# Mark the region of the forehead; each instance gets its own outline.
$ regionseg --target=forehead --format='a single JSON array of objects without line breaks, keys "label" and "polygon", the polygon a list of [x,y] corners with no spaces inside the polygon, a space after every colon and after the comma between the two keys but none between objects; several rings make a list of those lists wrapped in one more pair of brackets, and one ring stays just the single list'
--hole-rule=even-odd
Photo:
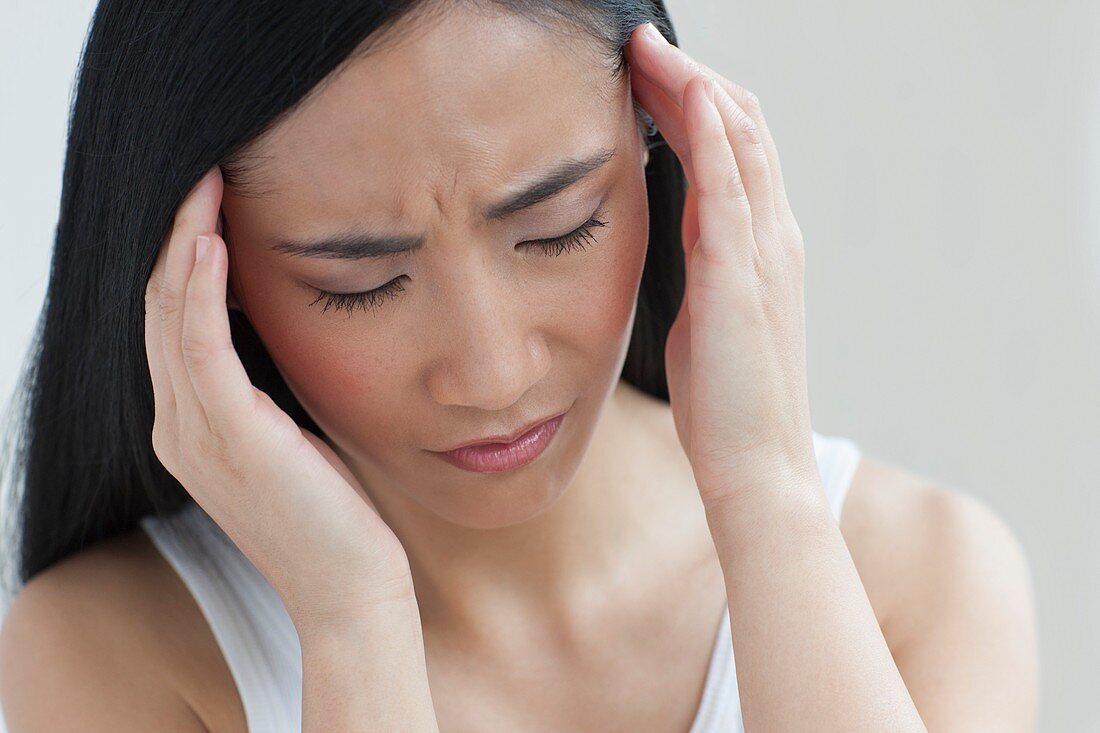
[{"label": "forehead", "polygon": [[368,54],[351,61],[257,143],[256,179],[266,201],[288,216],[307,213],[311,219],[346,218],[369,207],[374,223],[381,218],[399,221],[422,203],[459,210],[491,198],[515,176],[618,139],[615,129],[622,122],[624,85],[613,88],[611,70],[587,35],[555,31],[513,14],[456,9],[422,24],[417,18]]}]

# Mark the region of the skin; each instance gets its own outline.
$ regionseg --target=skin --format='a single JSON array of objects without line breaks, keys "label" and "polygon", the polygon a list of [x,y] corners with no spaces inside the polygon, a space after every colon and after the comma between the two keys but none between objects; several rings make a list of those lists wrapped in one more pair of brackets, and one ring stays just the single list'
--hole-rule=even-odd
[{"label": "skin", "polygon": [[[447,635],[481,638],[521,617],[534,634],[587,612],[576,606],[622,568],[623,544],[651,529],[653,520],[635,506],[660,500],[660,508],[680,514],[692,495],[660,495],[624,472],[641,436],[628,424],[641,398],[614,399],[632,323],[648,234],[644,150],[626,83],[614,87],[594,51],[572,52],[555,36],[507,15],[484,22],[470,17],[451,25],[445,37],[396,45],[353,65],[259,145],[265,198],[247,198],[228,188],[221,205],[230,234],[232,291],[288,383],[364,488],[408,555],[425,624],[447,624]],[[571,410],[546,455],[525,469],[492,476],[461,471],[429,453],[516,427],[566,408]],[[271,252],[272,242],[369,227],[428,238],[427,250],[386,263],[310,259]],[[614,147],[615,156],[587,179],[512,219],[485,225],[476,211],[518,186],[525,174],[604,146]],[[406,274],[405,290],[373,311],[325,312],[301,281],[334,292],[366,291]],[[601,203],[604,222],[589,249],[551,257],[516,244],[569,232],[584,222]],[[616,513],[625,526],[621,534],[602,531]],[[436,68],[462,68],[462,74],[439,76]],[[493,49],[468,59],[467,48]]]},{"label": "skin", "polygon": [[[1027,566],[1012,533],[983,506],[899,469],[865,459],[855,475],[839,528],[829,514],[807,453],[808,423],[802,354],[785,346],[804,341],[799,304],[801,238],[784,196],[773,142],[753,97],[674,50],[634,37],[632,89],[593,96],[595,57],[563,52],[557,39],[516,19],[455,16],[448,24],[354,64],[262,141],[264,199],[240,195],[208,176],[180,211],[175,240],[159,261],[147,309],[172,314],[170,293],[187,290],[181,319],[148,320],[158,411],[178,413],[174,434],[161,428],[158,453],[287,599],[301,631],[324,624],[343,649],[379,648],[331,630],[381,597],[363,590],[408,571],[423,636],[405,639],[399,624],[383,627],[419,663],[393,672],[412,700],[425,703],[424,662],[431,673],[430,711],[449,729],[686,729],[694,714],[717,619],[729,597],[745,724],[767,729],[903,730],[1028,730],[1034,715],[1035,657]],[[139,533],[72,558],[29,584],[9,614],[0,643],[0,688],[6,713],[35,730],[79,709],[47,704],[47,690],[95,690],[79,704],[82,723],[105,722],[119,709],[216,729],[243,729],[230,677],[186,591]],[[691,312],[677,320],[669,355],[671,408],[617,382],[645,251],[644,151],[630,107],[630,92],[647,106],[693,181],[685,219]],[[285,460],[264,479],[232,484],[171,449],[184,439],[215,462],[217,441],[199,444],[196,425],[240,439],[241,376],[219,346],[226,298],[250,318],[291,387],[332,441],[328,447],[268,420],[255,456],[237,441],[236,466]],[[547,454],[523,470],[494,477],[467,475],[425,454],[566,406],[571,412]],[[480,226],[473,213],[523,172],[595,145],[603,134],[615,137],[617,154],[592,181],[505,224]],[[270,251],[271,238],[308,236],[369,225],[428,236],[428,248],[387,270],[376,263],[307,262]],[[408,272],[407,289],[375,313],[321,313],[299,280],[347,291],[373,287]],[[607,221],[590,250],[553,257],[514,249],[522,241],[562,234],[586,219],[599,200],[607,201]],[[761,308],[743,292],[749,271],[776,284],[775,320],[728,320],[732,307]],[[202,670],[184,670],[157,625],[172,608]],[[364,675],[326,660],[342,706],[362,701]],[[339,580],[351,607],[338,607],[318,576]],[[195,233],[210,234],[209,257],[192,268]],[[98,612],[66,617],[41,611],[75,606]],[[143,630],[148,645],[111,646]],[[118,659],[118,676],[102,675],[104,659]],[[215,233],[220,204],[228,248]],[[317,646],[303,633],[308,667]],[[429,71],[439,66],[457,71],[443,80]],[[753,365],[738,354],[775,356]],[[721,179],[737,170],[744,186]]]}]

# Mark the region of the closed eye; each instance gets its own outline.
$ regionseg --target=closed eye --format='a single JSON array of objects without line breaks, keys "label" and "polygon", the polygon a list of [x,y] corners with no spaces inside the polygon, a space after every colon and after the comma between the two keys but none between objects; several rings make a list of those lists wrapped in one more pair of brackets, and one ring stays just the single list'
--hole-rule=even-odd
[{"label": "closed eye", "polygon": [[[365,311],[380,308],[385,301],[395,297],[404,290],[403,282],[408,279],[408,275],[402,275],[377,288],[359,293],[335,293],[314,288],[319,296],[308,305],[312,306],[319,302],[323,302],[322,313],[327,312],[330,308],[337,312],[345,309],[349,316],[355,309],[359,308]],[[521,242],[516,247],[534,248],[549,256],[557,256],[575,250],[585,250],[589,244],[595,243],[594,229],[607,226],[608,222],[602,219],[602,207],[598,207],[596,211],[581,225],[567,234],[557,237]]]},{"label": "closed eye", "polygon": [[595,243],[595,238],[592,232],[597,228],[607,226],[607,222],[599,218],[603,213],[598,209],[589,219],[576,229],[565,235],[548,239],[534,240],[522,243],[518,246],[528,246],[540,248],[545,254],[556,256],[574,249],[586,250],[586,243]]}]

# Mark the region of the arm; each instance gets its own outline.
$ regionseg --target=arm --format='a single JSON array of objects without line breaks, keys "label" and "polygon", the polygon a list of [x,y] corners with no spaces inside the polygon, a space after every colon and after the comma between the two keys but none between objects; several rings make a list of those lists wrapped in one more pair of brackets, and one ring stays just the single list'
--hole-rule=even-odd
[{"label": "arm", "polygon": [[705,506],[726,583],[743,718],[747,730],[803,730],[810,726],[819,731],[925,731],[924,726],[888,648],[839,529],[824,498],[822,487],[809,482],[762,482],[759,490],[741,492],[736,498]]},{"label": "arm", "polygon": [[[628,48],[633,91],[680,160],[689,183],[682,225],[687,290],[665,345],[669,395],[679,439],[691,463],[724,573],[744,720],[748,729],[836,731],[926,731],[874,612],[843,537],[827,505],[814,453],[806,374],[803,284],[805,248],[785,192],[776,148],[756,96],[687,56],[650,27],[633,35]],[[948,561],[915,560],[932,578],[914,605],[947,615],[952,632],[927,633],[927,626],[912,625],[905,665],[914,678],[946,670],[965,684],[979,677],[996,680],[998,662],[1017,662],[1013,685],[985,691],[960,707],[930,701],[929,718],[950,729],[1026,724],[1019,714],[991,710],[1007,690],[1027,689],[1022,665],[1029,636],[1017,607],[1001,611],[990,599],[1006,587],[1020,600],[1019,556],[1007,550],[1005,537],[968,512],[947,540]],[[989,653],[959,631],[978,631],[985,612],[992,627],[1008,631],[1007,653]],[[1001,557],[1008,558],[1007,573],[987,572]],[[989,548],[978,546],[971,534],[996,539]],[[887,536],[875,549],[887,552],[894,537]]]},{"label": "arm", "polygon": [[[856,538],[851,555],[817,487],[808,507],[798,493],[744,492],[745,504],[708,505],[707,512],[726,580],[743,712],[747,728],[755,723],[765,729],[796,729],[813,719],[815,730],[906,730],[905,712],[912,701],[929,731],[1034,731],[1037,705],[1037,647],[1029,570],[1021,546],[1001,519],[974,499],[937,487],[906,472],[865,460],[852,484],[842,526]],[[862,574],[890,597],[879,599],[881,620],[876,620],[852,555]]]},{"label": "arm", "polygon": [[414,731],[418,733],[439,733],[428,682],[421,623],[415,597],[410,593],[390,601],[371,601],[360,604],[342,620],[330,618],[323,623],[296,623],[302,650],[303,672],[303,733],[319,733],[323,731]]},{"label": "arm", "polygon": [[775,148],[755,97],[684,55],[650,28],[631,37],[632,88],[681,160],[689,185],[682,226],[687,290],[665,347],[670,400],[679,438],[692,467],[725,577],[743,718],[748,730],[883,731],[894,733],[925,731],[879,628],[821,486],[812,444],[805,370],[802,283],[804,256],[801,234],[786,199]]}]

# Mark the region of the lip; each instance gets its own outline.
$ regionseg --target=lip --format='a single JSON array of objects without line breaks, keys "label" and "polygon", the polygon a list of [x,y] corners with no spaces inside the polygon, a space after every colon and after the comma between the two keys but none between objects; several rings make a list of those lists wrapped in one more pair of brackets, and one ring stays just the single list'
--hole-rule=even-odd
[{"label": "lip", "polygon": [[468,444],[443,452],[435,452],[439,457],[461,469],[481,473],[493,473],[511,470],[527,464],[536,459],[547,447],[558,430],[568,409],[525,429],[512,440],[496,442],[491,441]]},{"label": "lip", "polygon": [[563,415],[568,411],[568,409],[540,419],[521,428],[511,435],[500,435],[488,436],[477,441],[465,443],[444,451],[437,451],[440,453],[449,453],[465,448],[481,446],[501,446],[510,444],[515,442],[521,437],[547,422]]}]

